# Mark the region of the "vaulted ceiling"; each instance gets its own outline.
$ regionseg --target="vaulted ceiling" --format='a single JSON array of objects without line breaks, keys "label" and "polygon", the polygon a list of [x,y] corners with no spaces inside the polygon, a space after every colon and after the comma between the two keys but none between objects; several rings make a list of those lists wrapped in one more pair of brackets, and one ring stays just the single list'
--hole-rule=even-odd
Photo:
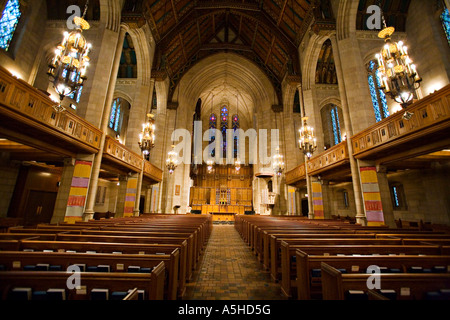
[{"label": "vaulted ceiling", "polygon": [[149,25],[156,42],[157,46],[152,75],[170,77],[171,85],[168,96],[173,95],[173,90],[185,72],[197,62],[212,54],[220,52],[232,52],[237,53],[247,58],[262,69],[271,81],[276,89],[280,90],[282,81],[287,72],[300,75],[300,68],[297,48],[301,40],[314,16],[333,21],[333,17],[330,9],[329,1],[301,0],[206,0],[142,0],[135,2],[133,6],[124,7],[123,17],[126,21],[128,15],[139,10]]}]

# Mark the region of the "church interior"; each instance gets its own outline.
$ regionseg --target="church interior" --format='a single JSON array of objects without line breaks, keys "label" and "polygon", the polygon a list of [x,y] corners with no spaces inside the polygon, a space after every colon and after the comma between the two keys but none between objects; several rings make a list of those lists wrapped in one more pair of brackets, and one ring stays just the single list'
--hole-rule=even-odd
[{"label": "church interior", "polygon": [[[55,0],[0,0],[0,300],[450,300],[450,0],[444,0]],[[377,275],[371,287],[368,280]]]}]

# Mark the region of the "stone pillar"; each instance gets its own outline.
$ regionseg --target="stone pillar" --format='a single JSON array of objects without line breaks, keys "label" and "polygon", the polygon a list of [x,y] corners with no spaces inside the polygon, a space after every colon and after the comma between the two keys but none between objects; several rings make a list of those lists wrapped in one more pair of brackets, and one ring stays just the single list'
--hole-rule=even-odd
[{"label": "stone pillar", "polygon": [[152,192],[152,187],[151,185],[147,185],[145,189],[144,188],[145,194],[145,202],[144,213],[150,213],[151,211],[151,206],[153,193]]},{"label": "stone pillar", "polygon": [[309,176],[308,169],[307,164],[308,166],[308,159],[305,155],[305,167],[306,183],[308,198],[308,218],[310,219],[314,219],[314,211],[313,198],[313,194],[311,182],[311,177]]},{"label": "stone pillar", "polygon": [[141,171],[138,175],[137,180],[137,185],[135,197],[135,204],[134,208],[133,215],[137,217],[140,215],[139,206],[140,208],[140,200],[142,185],[143,178],[144,172],[144,161],[146,160],[142,160],[142,167]]},{"label": "stone pillar", "polygon": [[328,180],[321,180],[322,190],[323,207],[324,215],[324,219],[331,219],[333,206],[332,205],[332,193],[330,189],[330,184]]},{"label": "stone pillar", "polygon": [[377,166],[377,176],[383,209],[384,221],[385,224],[392,228],[396,227],[394,215],[394,211],[393,204],[391,200],[391,194],[387,175],[387,171],[386,167],[382,166]]},{"label": "stone pillar", "polygon": [[[56,223],[65,221],[70,222],[81,221],[88,191],[91,172],[92,162],[94,155],[77,155],[77,158],[68,158],[64,159],[64,164],[54,210],[51,223]],[[96,188],[94,191],[94,199],[95,201]]]},{"label": "stone pillar", "polygon": [[341,103],[347,139],[347,145],[349,154],[350,165],[356,209],[356,215],[357,223],[365,225],[364,202],[363,204],[359,167],[357,162],[353,155],[353,146],[350,139],[353,135],[353,129],[349,106],[347,100],[347,93],[346,86],[344,79],[338,42],[335,35],[331,39],[334,55],[335,63],[339,86],[339,91],[341,99]]},{"label": "stone pillar", "polygon": [[123,175],[119,176],[119,181],[120,185],[118,187],[118,191],[117,195],[116,204],[115,216],[116,218],[120,217],[124,217],[124,213],[126,196],[127,190],[128,176],[121,176]]},{"label": "stone pillar", "polygon": [[105,142],[108,126],[109,117],[113,100],[114,91],[122,52],[124,38],[126,33],[124,29],[120,28],[119,34],[115,51],[115,55],[109,81],[107,96],[103,110],[103,114],[100,128],[102,132],[102,136],[100,142],[99,150],[94,159],[93,167],[91,177],[89,195],[88,193],[87,203],[85,211],[85,219],[91,219],[94,213],[95,195],[97,187]]}]

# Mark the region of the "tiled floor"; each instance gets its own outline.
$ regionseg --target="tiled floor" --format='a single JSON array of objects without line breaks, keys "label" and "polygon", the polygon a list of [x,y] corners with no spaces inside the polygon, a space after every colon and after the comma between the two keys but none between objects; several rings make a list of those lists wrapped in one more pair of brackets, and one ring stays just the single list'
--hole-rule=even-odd
[{"label": "tiled floor", "polygon": [[207,247],[198,271],[194,273],[193,281],[187,284],[187,288],[184,300],[284,300],[281,292],[280,285],[271,281],[269,273],[262,270],[261,265],[247,245],[243,241],[233,225],[214,225]]}]

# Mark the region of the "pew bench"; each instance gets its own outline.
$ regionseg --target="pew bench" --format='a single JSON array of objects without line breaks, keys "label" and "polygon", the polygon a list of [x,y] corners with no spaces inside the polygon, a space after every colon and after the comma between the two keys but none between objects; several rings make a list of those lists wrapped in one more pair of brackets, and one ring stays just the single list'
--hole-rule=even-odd
[{"label": "pew bench", "polygon": [[113,297],[121,294],[127,296],[130,290],[137,289],[143,291],[142,300],[163,300],[164,296],[164,277],[165,271],[163,262],[160,262],[149,274],[116,272],[112,273],[85,272],[81,274],[81,288],[70,290],[67,286],[67,282],[72,273],[57,271],[6,271],[0,272],[0,292],[2,300],[15,299],[18,293],[18,288],[27,288],[28,294],[23,298],[23,289],[21,290],[20,299],[41,299],[76,300],[107,299],[106,295]]},{"label": "pew bench", "polygon": [[[365,273],[369,266],[375,265],[381,267],[383,273],[418,273],[422,272],[431,273],[445,273],[450,272],[450,256],[420,256],[416,255],[400,256],[387,256],[383,255],[377,256],[331,256],[309,255],[301,250],[296,250],[296,263],[297,267],[296,279],[291,287],[293,296],[297,293],[298,300],[309,300],[313,298],[321,299],[322,290],[321,281],[321,263],[323,262],[345,273]],[[281,289],[288,295],[285,288]]]},{"label": "pew bench", "polygon": [[[100,253],[112,254],[116,253],[126,255],[138,255],[142,257],[149,255],[157,256],[161,258],[165,255],[170,255],[178,252],[178,296],[183,298],[186,288],[187,274],[186,270],[187,266],[186,257],[185,243],[180,245],[162,244],[111,243],[94,242],[58,241],[23,240],[14,251],[27,251],[42,252],[46,251],[76,253]],[[169,268],[168,272],[172,271]]]},{"label": "pew bench", "polygon": [[[441,299],[450,300],[450,273],[421,274],[401,273],[399,274],[388,273],[380,275],[381,288],[384,292],[388,290],[394,300],[429,300]],[[324,300],[368,300],[368,293],[367,281],[371,274],[365,274],[361,273],[355,274],[343,274],[342,272],[326,263],[321,262],[322,284],[322,294]]]},{"label": "pew bench", "polygon": [[83,272],[89,271],[92,272],[114,272],[149,273],[162,261],[164,263],[166,274],[164,293],[165,299],[172,300],[177,300],[179,260],[179,249],[176,249],[169,254],[148,255],[114,254],[97,253],[93,254],[81,253],[59,252],[12,252],[6,251],[0,252],[0,270],[5,271],[66,271],[70,265],[79,265]]},{"label": "pew bench", "polygon": [[297,250],[301,250],[310,255],[328,256],[347,255],[418,255],[441,255],[441,251],[439,246],[415,246],[393,245],[307,245],[290,245],[286,242],[282,240],[282,251],[281,268],[280,272],[282,292],[288,296],[292,296],[292,285],[296,286],[295,277],[297,274],[297,267],[296,256]]}]

